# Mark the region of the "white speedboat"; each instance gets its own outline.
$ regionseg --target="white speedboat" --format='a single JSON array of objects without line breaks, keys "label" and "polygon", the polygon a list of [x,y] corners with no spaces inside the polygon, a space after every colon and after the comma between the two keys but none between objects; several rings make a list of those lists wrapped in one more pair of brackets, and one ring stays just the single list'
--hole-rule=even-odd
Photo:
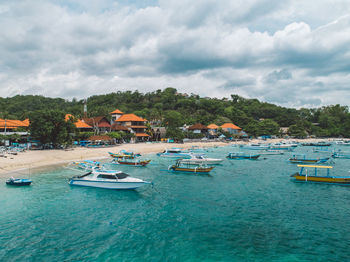
[{"label": "white speedboat", "polygon": [[140,179],[131,177],[127,174],[120,171],[108,170],[103,170],[96,168],[98,167],[93,167],[91,172],[84,174],[84,175],[72,177],[69,182],[70,185],[81,186],[93,187],[111,189],[135,189],[142,186],[146,184],[150,184],[151,182],[144,181]]},{"label": "white speedboat", "polygon": [[173,148],[169,149],[165,149],[164,152],[158,153],[156,154],[161,157],[179,158],[189,158],[191,157],[191,153],[182,151],[182,149],[180,148]]},{"label": "white speedboat", "polygon": [[220,164],[223,160],[224,159],[207,158],[202,154],[192,154],[190,159],[184,159],[183,158],[182,163],[186,164],[195,165],[203,165],[201,164],[208,165],[213,165]]}]

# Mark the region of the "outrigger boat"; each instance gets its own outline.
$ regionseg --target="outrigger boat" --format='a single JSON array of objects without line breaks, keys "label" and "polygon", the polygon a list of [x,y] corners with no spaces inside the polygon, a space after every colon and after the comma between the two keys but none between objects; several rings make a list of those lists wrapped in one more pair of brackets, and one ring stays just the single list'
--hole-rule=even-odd
[{"label": "outrigger boat", "polygon": [[92,171],[80,176],[75,176],[70,179],[69,182],[70,185],[79,186],[93,187],[109,189],[135,189],[142,186],[146,184],[151,184],[151,182],[144,181],[140,179],[131,177],[127,174],[120,171],[110,170],[101,170],[96,167],[93,167]]},{"label": "outrigger boat", "polygon": [[108,152],[111,157],[114,158],[122,158],[127,159],[125,158],[129,159],[133,159],[137,156],[135,155],[129,155],[118,153],[116,153]]},{"label": "outrigger boat", "polygon": [[255,160],[259,158],[260,156],[260,154],[249,154],[242,152],[230,152],[227,156],[228,159],[244,159]]},{"label": "outrigger boat", "polygon": [[151,160],[136,160],[124,159],[116,158],[112,160],[112,163],[115,164],[125,165],[132,166],[140,167],[144,167],[148,164],[149,164]]},{"label": "outrigger boat", "polygon": [[100,163],[96,161],[90,160],[83,160],[85,161],[80,161],[74,162],[72,163],[74,167],[76,167],[83,170],[87,170],[91,171],[93,167],[97,166],[98,168],[100,165]]},{"label": "outrigger boat", "polygon": [[185,172],[198,173],[209,173],[215,167],[210,167],[203,165],[199,165],[195,167],[192,167],[194,166],[182,162],[183,159],[178,159],[175,165],[170,165],[168,168],[169,171]]},{"label": "outrigger boat", "polygon": [[[333,184],[346,185],[350,185],[350,178],[349,176],[345,177],[341,177],[331,176],[330,173],[330,169],[334,168],[331,166],[329,166],[307,165],[299,165],[297,166],[301,168],[300,171],[290,176],[294,177],[297,182],[309,182],[322,183]],[[326,175],[324,176],[319,175],[318,169],[326,169]],[[314,169],[314,173],[308,172],[307,168],[312,169]]]},{"label": "outrigger boat", "polygon": [[157,155],[161,157],[178,158],[191,158],[191,153],[182,151],[182,149],[180,148],[172,148],[170,149],[166,149],[162,152],[161,153],[157,153]]},{"label": "outrigger boat", "polygon": [[13,177],[12,177],[6,181],[7,186],[8,185],[17,186],[26,186],[31,184],[33,182],[29,179],[17,179]]},{"label": "outrigger boat", "polygon": [[320,158],[314,159],[306,158],[306,156],[302,154],[295,154],[288,160],[292,163],[324,163],[328,161],[329,160],[329,156],[328,158]]},{"label": "outrigger boat", "polygon": [[342,151],[336,151],[338,152],[333,152],[332,156],[333,158],[346,159],[350,159],[350,152]]},{"label": "outrigger boat", "polygon": [[142,155],[139,153],[135,153],[132,151],[120,150],[120,154],[125,155],[129,155],[136,156],[137,157]]},{"label": "outrigger boat", "polygon": [[315,142],[317,143],[303,143],[300,145],[305,146],[319,146],[317,147],[324,146],[331,146],[331,144],[329,143],[319,142]]}]

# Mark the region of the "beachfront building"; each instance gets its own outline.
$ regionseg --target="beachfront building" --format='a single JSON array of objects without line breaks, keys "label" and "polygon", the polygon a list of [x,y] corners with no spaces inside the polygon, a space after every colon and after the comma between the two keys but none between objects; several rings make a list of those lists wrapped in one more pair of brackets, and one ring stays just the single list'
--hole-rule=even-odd
[{"label": "beachfront building", "polygon": [[209,136],[214,137],[218,136],[217,135],[217,131],[218,133],[219,126],[218,126],[215,124],[211,124],[207,126],[208,130],[208,132]]},{"label": "beachfront building", "polygon": [[192,131],[195,134],[202,134],[206,135],[208,132],[208,127],[202,124],[198,123],[197,123],[193,125],[189,127],[188,126],[188,131]]},{"label": "beachfront building", "polygon": [[113,121],[112,126],[113,130],[120,131],[126,131],[126,129],[131,133],[135,135],[136,141],[143,141],[148,140],[150,136],[146,133],[147,126],[145,125],[147,121],[147,120],[140,117],[134,114],[125,114],[119,110],[118,109],[110,113],[112,117]]},{"label": "beachfront building", "polygon": [[0,134],[5,135],[16,134],[14,133],[21,135],[26,135],[29,133],[27,132],[29,125],[29,119],[26,119],[22,121],[20,120],[14,120],[4,119],[0,119]]},{"label": "beachfront building", "polygon": [[237,126],[232,123],[226,123],[222,125],[221,126],[222,130],[229,133],[233,135],[240,135],[240,134],[242,130],[243,129]]},{"label": "beachfront building", "polygon": [[97,134],[106,133],[111,131],[111,125],[109,121],[106,117],[102,116],[97,116],[99,117],[83,118],[82,120],[83,122],[92,127],[94,132]]},{"label": "beachfront building", "polygon": [[79,119],[75,119],[73,115],[69,114],[66,114],[65,119],[67,121],[71,118],[73,118],[74,124],[77,129],[82,132],[86,132],[93,131],[93,127],[89,125],[83,121]]}]

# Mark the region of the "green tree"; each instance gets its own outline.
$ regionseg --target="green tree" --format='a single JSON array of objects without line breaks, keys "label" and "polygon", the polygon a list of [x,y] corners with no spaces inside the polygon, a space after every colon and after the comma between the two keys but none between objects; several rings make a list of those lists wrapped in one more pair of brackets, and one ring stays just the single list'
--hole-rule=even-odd
[{"label": "green tree", "polygon": [[65,115],[62,111],[54,110],[50,110],[46,111],[41,111],[33,112],[30,117],[30,124],[29,128],[30,132],[32,138],[39,140],[43,144],[51,144],[55,147],[66,144],[72,144],[72,139],[71,134],[75,132],[76,129],[74,123],[74,119],[70,118],[67,122],[65,119]]},{"label": "green tree", "polygon": [[258,125],[257,135],[261,136],[262,135],[278,135],[279,133],[280,128],[278,124],[274,121],[270,119],[267,119],[260,121]]}]

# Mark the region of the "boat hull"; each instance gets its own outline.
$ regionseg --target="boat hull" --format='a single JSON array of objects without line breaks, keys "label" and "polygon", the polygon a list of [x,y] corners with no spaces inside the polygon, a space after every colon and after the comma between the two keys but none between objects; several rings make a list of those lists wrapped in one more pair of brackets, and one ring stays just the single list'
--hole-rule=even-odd
[{"label": "boat hull", "polygon": [[146,161],[135,162],[121,161],[116,161],[118,164],[123,165],[133,166],[140,167],[144,167],[151,162],[150,161],[150,160]]},{"label": "boat hull", "polygon": [[79,179],[73,179],[69,181],[69,185],[78,186],[91,187],[109,189],[135,189],[140,187],[146,184],[148,184],[148,182],[119,182],[99,181],[87,180]]},{"label": "boat hull", "polygon": [[236,160],[244,159],[255,160],[259,158],[261,156],[259,155],[253,155],[251,156],[229,156],[226,158],[233,159],[238,159]]},{"label": "boat hull", "polygon": [[310,176],[296,174],[292,176],[294,177],[296,181],[303,182],[310,182],[323,183],[336,184],[349,185],[350,187],[350,178],[346,178],[328,177]]},{"label": "boat hull", "polygon": [[292,163],[298,163],[296,164],[304,163],[308,164],[309,163],[324,163],[328,161],[329,159],[330,158],[318,159],[301,159],[291,158],[288,160]]},{"label": "boat hull", "polygon": [[197,160],[185,159],[187,160],[183,160],[182,163],[192,165],[215,165],[222,164],[220,163],[224,160],[206,160],[208,161]]},{"label": "boat hull", "polygon": [[172,166],[170,169],[170,170],[179,172],[183,172],[200,173],[208,173],[215,167],[201,168],[188,168]]},{"label": "boat hull", "polygon": [[13,182],[15,181],[6,181],[7,186],[8,185],[15,186],[28,186],[33,182],[31,181],[15,182]]}]

